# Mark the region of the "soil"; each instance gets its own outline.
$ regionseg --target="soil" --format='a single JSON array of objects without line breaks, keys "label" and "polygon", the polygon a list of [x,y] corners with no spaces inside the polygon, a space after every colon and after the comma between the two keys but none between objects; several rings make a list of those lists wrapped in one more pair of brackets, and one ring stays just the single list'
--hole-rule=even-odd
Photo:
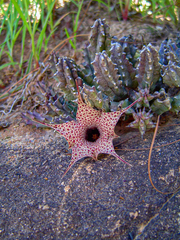
[{"label": "soil", "polygon": [[[160,146],[153,151],[151,168],[154,182],[158,189],[172,193],[164,195],[156,192],[149,182],[147,168],[148,150],[134,151],[129,152],[121,149],[149,148],[152,139],[153,131],[147,132],[143,140],[136,131],[122,133],[121,128],[117,130],[120,137],[113,143],[122,150],[117,153],[134,166],[130,168],[111,156],[100,156],[98,161],[94,162],[89,158],[79,161],[68,173],[62,181],[61,177],[70,162],[71,153],[64,138],[48,129],[36,128],[25,124],[22,120],[20,114],[22,110],[21,106],[17,106],[13,116],[7,119],[7,128],[1,127],[0,134],[1,141],[0,146],[0,169],[1,173],[0,198],[1,204],[0,233],[1,239],[134,239],[178,239],[180,226],[179,221],[178,208],[180,201],[180,192],[176,191],[180,183],[179,177],[180,169],[179,161],[180,151],[179,141],[162,149],[160,145],[174,142],[179,139],[180,121],[179,115],[175,116],[170,116],[158,133],[155,144]],[[127,21],[118,21],[115,16],[102,11],[95,12],[91,7],[78,30],[78,34],[88,34],[96,18],[106,18],[111,30],[111,34],[119,38],[132,34],[140,49],[144,43],[151,43],[158,48],[160,42],[168,37],[174,38],[178,30],[170,23],[166,22],[162,24],[153,23],[151,19],[142,19],[133,17]],[[63,31],[64,27],[71,28],[72,20],[68,18],[62,21],[48,45],[48,52],[41,52],[41,62],[65,37]],[[1,94],[20,79],[21,71],[17,75],[17,70],[10,68],[1,70],[1,79],[4,85],[0,87]],[[83,56],[81,51],[74,52],[68,42],[59,52],[60,56],[74,57],[78,63],[82,63]],[[77,43],[77,50],[82,49],[89,37],[79,37]],[[15,47],[14,58],[18,60],[21,43],[20,38]],[[30,39],[27,40],[25,59],[29,59],[30,51]],[[29,108],[29,102],[25,101],[23,107],[24,112]],[[8,60],[5,54],[1,60],[1,64],[6,63]],[[5,32],[0,37],[0,43],[4,40]],[[56,17],[60,16],[58,12]]]}]

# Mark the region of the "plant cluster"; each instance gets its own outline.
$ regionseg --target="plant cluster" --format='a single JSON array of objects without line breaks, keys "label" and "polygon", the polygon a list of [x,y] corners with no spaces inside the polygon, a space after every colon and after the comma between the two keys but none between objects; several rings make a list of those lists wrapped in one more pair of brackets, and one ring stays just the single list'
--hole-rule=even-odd
[{"label": "plant cluster", "polygon": [[178,15],[177,13],[178,9],[177,2],[179,1],[169,0],[156,0],[146,1],[140,0],[138,1],[139,5],[139,8],[142,15],[143,16],[152,15],[154,21],[155,23],[158,19],[159,18],[163,16],[164,20],[169,18],[176,26],[178,23]]},{"label": "plant cluster", "polygon": [[[26,0],[22,1],[18,0],[10,0],[8,4],[1,0],[0,11],[2,17],[1,21],[0,34],[4,30],[6,31],[6,35],[0,50],[0,59],[3,53],[4,53],[8,56],[9,62],[0,66],[0,70],[10,65],[15,66],[19,65],[19,69],[22,69],[23,63],[28,60],[24,58],[24,54],[27,32],[30,36],[31,42],[31,53],[28,62],[28,66],[25,73],[27,73],[31,70],[33,58],[35,60],[36,66],[39,66],[40,54],[42,51],[46,52],[48,43],[62,19],[68,14],[70,14],[72,21],[72,31],[66,27],[64,28],[66,36],[69,38],[72,32],[74,38],[69,41],[74,50],[76,50],[76,36],[78,28],[78,24],[80,15],[84,6],[85,0],[79,1],[71,0],[69,4],[73,5],[72,9],[76,9],[76,11],[70,11],[59,18],[56,22],[54,21],[55,15],[55,9],[58,1],[50,0],[45,1],[39,0],[31,0],[33,1]],[[163,0],[156,0],[145,2],[140,0],[135,2],[130,0],[122,1],[123,0],[115,1],[107,1],[97,0],[88,2],[88,7],[93,2],[98,2],[99,7],[104,6],[109,11],[116,11],[117,19],[122,20],[120,19],[127,20],[133,12],[137,13],[138,11],[143,17],[147,17],[150,13],[153,17],[155,22],[160,14],[165,18],[169,17],[174,24],[178,25],[179,22],[178,17],[179,12],[178,3],[171,0],[161,1]],[[20,59],[14,59],[14,46],[19,36],[21,36],[21,46]],[[35,36],[39,35],[37,41]]]},{"label": "plant cluster", "polygon": [[[38,63],[43,46],[46,52],[48,42],[50,38],[54,32],[59,22],[53,23],[53,10],[55,6],[55,1],[49,0],[45,1],[37,0],[32,1],[26,0],[22,1],[18,0],[10,0],[8,5],[5,3],[0,5],[0,10],[3,16],[1,24],[0,33],[4,30],[6,30],[6,35],[4,41],[1,45],[0,57],[4,52],[8,55],[9,63],[1,65],[1,69],[9,65],[19,65],[19,69],[21,69],[24,61],[24,53],[26,41],[26,36],[28,32],[31,40],[31,49],[32,51],[29,58],[27,72],[29,72],[31,68],[33,57],[35,61],[37,67]],[[17,39],[21,34],[21,49],[20,58],[19,62],[15,61],[13,53],[14,51],[14,46],[17,40]],[[36,43],[35,41],[35,36],[38,32],[39,35]],[[50,32],[51,33],[47,34],[47,26],[51,27],[50,28]],[[40,27],[40,22],[42,23],[42,27]]]},{"label": "plant cluster", "polygon": [[[80,87],[81,94],[86,105],[98,110],[105,112],[114,112],[126,107],[138,99],[142,99],[126,112],[126,117],[132,115],[134,119],[128,126],[138,128],[142,137],[147,129],[154,127],[153,116],[162,114],[169,111],[177,113],[180,111],[180,40],[178,36],[176,42],[167,39],[163,41],[158,52],[150,43],[138,52],[133,40],[133,36],[126,36],[120,39],[110,36],[109,31],[109,27],[104,20],[98,19],[93,25],[89,41],[84,50],[84,61],[81,67],[72,59],[58,57],[54,52],[49,59],[49,71],[51,71],[51,76],[56,79],[57,85],[53,88],[42,82],[39,84],[45,97],[44,102],[48,108],[44,115],[29,112],[30,115],[40,120],[46,120],[57,123],[62,123],[76,118],[77,104],[77,96],[76,81]],[[32,122],[31,118],[28,122]],[[51,115],[51,118],[47,117]]]},{"label": "plant cluster", "polygon": [[154,22],[160,21],[158,20],[160,19],[164,21],[169,19],[172,22],[177,26],[179,25],[179,1],[171,0],[153,0],[149,1],[139,0],[121,0],[113,1],[107,0],[109,1],[96,0],[99,4],[99,6],[104,5],[108,10],[110,12],[114,10],[116,11],[117,18],[120,20],[121,19],[125,20],[129,19],[134,16],[138,13],[142,16],[142,18],[152,17]]}]

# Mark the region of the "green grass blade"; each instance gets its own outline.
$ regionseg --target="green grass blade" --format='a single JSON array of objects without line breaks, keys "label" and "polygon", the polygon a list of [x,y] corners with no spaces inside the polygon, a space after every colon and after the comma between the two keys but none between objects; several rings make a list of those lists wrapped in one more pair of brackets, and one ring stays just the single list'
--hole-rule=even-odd
[{"label": "green grass blade", "polygon": [[23,27],[21,27],[15,34],[14,38],[12,40],[12,44],[14,47],[15,41],[16,43],[17,38],[19,35]]},{"label": "green grass blade", "polygon": [[[70,39],[69,38],[69,42],[74,50],[76,49],[76,47],[72,40]],[[70,36],[69,33],[66,27],[65,30],[64,28],[67,38],[71,37]]]},{"label": "green grass blade", "polygon": [[48,8],[48,13],[44,22],[43,27],[40,34],[38,39],[37,44],[38,53],[40,54],[40,53],[42,46],[43,41],[45,34],[45,33],[47,26],[50,15],[51,13],[52,15],[53,6],[54,8],[55,1],[53,2],[52,3],[49,9]]},{"label": "green grass blade", "polygon": [[99,0],[93,0],[99,3],[105,5],[109,10],[109,4],[106,3],[106,2]]},{"label": "green grass blade", "polygon": [[78,7],[78,11],[76,17],[74,29],[74,35],[76,32],[78,27],[78,23],[80,14],[83,4],[84,0],[83,2],[82,0]]},{"label": "green grass blade", "polygon": [[9,62],[11,63],[6,63],[0,66],[0,70],[4,69],[4,68],[9,66],[12,65],[13,66],[18,64],[18,62]]},{"label": "green grass blade", "polygon": [[26,27],[27,26],[23,25],[22,35],[21,48],[21,52],[20,65],[20,69],[22,67],[24,54],[25,43],[26,31]]},{"label": "green grass blade", "polygon": [[33,56],[33,52],[31,52],[28,63],[28,68],[27,66],[26,74],[28,74],[30,72],[32,63]]},{"label": "green grass blade", "polygon": [[17,12],[18,12],[20,16],[23,21],[23,24],[25,24],[28,31],[31,36],[32,34],[32,30],[29,25],[26,18],[25,17],[17,2],[15,0],[11,0],[17,10]]},{"label": "green grass blade", "polygon": [[44,50],[46,53],[47,49],[47,46],[50,38],[54,33],[56,30],[56,28],[54,28],[48,36],[49,37],[45,38],[44,45]]}]

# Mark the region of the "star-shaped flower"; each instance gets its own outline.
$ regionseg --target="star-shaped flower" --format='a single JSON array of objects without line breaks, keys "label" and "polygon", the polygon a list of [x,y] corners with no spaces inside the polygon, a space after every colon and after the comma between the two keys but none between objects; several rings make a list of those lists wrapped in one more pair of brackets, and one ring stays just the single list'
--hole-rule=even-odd
[{"label": "star-shaped flower", "polygon": [[76,116],[76,120],[73,120],[69,122],[61,124],[51,124],[35,121],[39,123],[47,126],[54,129],[62,135],[68,142],[69,146],[72,150],[72,159],[67,169],[63,175],[64,176],[76,161],[77,161],[84,157],[91,157],[96,160],[100,153],[110,154],[119,159],[123,162],[129,165],[131,165],[125,161],[119,156],[116,153],[114,149],[113,142],[112,142],[114,138],[119,137],[115,134],[114,129],[121,115],[139,101],[139,99],[134,102],[130,105],[120,111],[112,112],[103,112],[99,110],[94,109],[84,103],[81,97],[78,86],[77,84],[78,96],[78,108]]}]

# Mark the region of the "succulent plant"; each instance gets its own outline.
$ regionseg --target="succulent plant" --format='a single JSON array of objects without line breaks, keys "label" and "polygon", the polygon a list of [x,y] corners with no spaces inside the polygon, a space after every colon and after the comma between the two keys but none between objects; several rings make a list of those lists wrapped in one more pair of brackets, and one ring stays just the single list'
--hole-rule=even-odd
[{"label": "succulent plant", "polygon": [[155,89],[156,83],[159,80],[160,76],[160,69],[159,56],[157,50],[150,44],[147,45],[149,46],[144,46],[140,54],[139,62],[137,68],[137,73],[136,78],[139,84],[139,89],[149,88],[151,92],[152,91]]},{"label": "succulent plant", "polygon": [[160,63],[164,64],[163,65],[162,68],[162,72],[163,82],[169,86],[172,87],[170,86],[180,87],[180,40],[178,36],[176,43],[174,43],[170,38],[169,40],[167,39],[162,42],[159,52],[160,58]]},{"label": "succulent plant", "polygon": [[[114,38],[114,42],[112,38],[112,44],[118,42],[122,47],[122,52],[125,53],[125,54],[128,59],[133,65],[134,66],[136,62],[136,58],[135,57],[137,49],[137,48],[134,43],[134,40],[132,35],[128,35],[130,36],[125,36],[121,38],[118,40],[114,37]],[[115,40],[116,39],[116,42]]]},{"label": "succulent plant", "polygon": [[74,163],[80,159],[87,156],[97,159],[99,153],[103,153],[110,154],[126,163],[121,157],[117,155],[114,149],[112,141],[116,136],[114,132],[114,128],[120,117],[123,113],[133,116],[134,120],[127,126],[139,129],[141,136],[145,134],[146,130],[155,126],[152,120],[154,115],[160,115],[168,111],[172,111],[176,113],[180,112],[180,50],[180,41],[175,43],[169,40],[165,40],[161,45],[159,52],[151,44],[145,45],[139,53],[137,58],[136,53],[137,49],[132,36],[126,36],[118,40],[116,37],[111,37],[109,33],[109,29],[104,20],[97,19],[92,28],[89,42],[84,49],[84,61],[81,66],[76,64],[74,60],[64,57],[65,58],[58,57],[54,52],[50,57],[47,71],[51,72],[51,77],[55,79],[57,83],[50,85],[42,80],[38,82],[40,93],[40,99],[44,99],[40,106],[45,105],[45,112],[40,114],[36,111],[24,113],[23,116],[28,124],[34,124],[37,126],[46,126],[54,129],[66,138],[72,151],[72,159],[70,164],[63,176],[64,176]]},{"label": "succulent plant", "polygon": [[131,95],[132,99],[142,98],[141,99],[141,101],[136,104],[137,108],[145,107],[150,108],[150,104],[149,102],[154,99],[155,96],[151,94],[150,93],[150,89],[146,87],[144,88],[139,88],[138,86],[138,91],[136,92],[137,91],[133,91],[133,95]]},{"label": "succulent plant", "polygon": [[145,107],[141,112],[141,108],[139,111],[140,112],[134,112],[133,115],[134,121],[129,124],[128,127],[138,128],[141,134],[141,136],[143,136],[146,130],[147,129],[155,127],[155,126],[151,119],[153,115],[153,114],[150,113],[150,111],[148,112],[145,111]]},{"label": "succulent plant", "polygon": [[171,86],[180,87],[180,67],[174,62],[173,62],[170,60],[168,65],[167,66],[163,66],[163,72],[162,76],[163,78],[163,82],[169,86]]},{"label": "succulent plant", "polygon": [[92,63],[93,66],[95,71],[94,86],[95,84],[96,88],[104,94],[112,98],[115,96],[119,96],[120,94],[120,87],[121,83],[119,80],[119,76],[117,73],[117,69],[110,58],[107,55],[105,51],[104,51],[100,53],[97,53],[93,62]]},{"label": "succulent plant", "polygon": [[178,95],[174,96],[172,99],[171,106],[171,110],[177,113],[180,111],[180,93],[179,91]]},{"label": "succulent plant", "polygon": [[[113,43],[110,50],[111,52],[111,59],[115,65],[118,70],[118,73],[122,82],[123,86],[127,87],[131,87],[133,88],[137,87],[137,81],[135,81],[135,77],[136,73],[135,69],[133,66],[132,62],[129,61],[125,52],[123,52],[123,47],[117,42],[115,43]],[[125,92],[125,89],[124,90]]]},{"label": "succulent plant", "polygon": [[[108,24],[103,20],[99,19],[95,21],[91,31],[89,42],[85,47],[84,52],[84,61],[81,65],[77,65],[75,61],[66,57],[62,58],[53,53],[49,61],[50,66],[48,70],[52,72],[52,76],[58,82],[56,86],[51,87],[49,98],[47,102],[49,110],[48,114],[53,111],[58,112],[60,121],[68,121],[68,117],[75,119],[77,109],[78,97],[76,86],[77,81],[84,102],[88,107],[104,112],[114,112],[119,111],[122,107],[126,107],[133,102],[139,99],[132,109],[127,110],[126,114],[132,114],[134,121],[128,125],[139,129],[142,136],[148,128],[155,127],[151,119],[155,114],[159,115],[165,112],[170,111],[178,113],[180,109],[179,105],[180,99],[179,95],[180,89],[180,41],[178,36],[176,43],[168,39],[162,42],[159,51],[151,44],[143,47],[143,49],[139,50],[137,55],[137,48],[131,35],[119,39],[110,36]],[[59,107],[59,112],[55,109]]]},{"label": "succulent plant", "polygon": [[92,27],[92,28],[89,41],[90,42],[87,47],[88,51],[88,55],[90,60],[89,64],[91,65],[91,62],[94,60],[96,53],[103,52],[101,51],[106,50],[108,51],[110,49],[111,41],[109,30],[109,26],[105,23],[105,20],[97,19]]},{"label": "succulent plant", "polygon": [[77,81],[81,81],[81,78],[78,76],[77,69],[73,60],[66,58],[56,58],[55,66],[56,72],[54,73],[54,77],[57,78],[59,83],[58,83],[57,87],[63,92],[65,99],[69,100],[67,101],[72,101],[76,99],[77,99],[76,82],[75,84],[76,79]]},{"label": "succulent plant", "polygon": [[171,108],[170,98],[163,88],[158,92],[155,92],[155,94],[157,97],[153,103],[152,102],[151,107],[152,111],[159,115],[163,114],[165,112],[169,111]]},{"label": "succulent plant", "polygon": [[[68,142],[69,146],[72,150],[72,159],[70,164],[65,172],[62,177],[65,175],[75,162],[84,157],[91,157],[96,160],[100,152],[101,153],[109,154],[119,159],[123,162],[129,165],[131,165],[125,161],[115,152],[114,147],[112,142],[115,137],[117,137],[114,131],[115,126],[121,115],[127,110],[135,104],[138,100],[134,102],[126,108],[120,111],[112,112],[103,112],[99,110],[94,109],[84,103],[82,99],[79,90],[77,83],[78,97],[78,108],[76,116],[76,120],[74,120],[61,124],[53,124],[42,122],[45,119],[40,118],[39,115],[34,115],[34,120],[32,115],[29,116],[28,113],[24,114],[24,117],[26,117],[32,121],[38,126],[43,125],[54,129],[58,132],[65,137]],[[38,117],[40,120],[37,120]]]}]

